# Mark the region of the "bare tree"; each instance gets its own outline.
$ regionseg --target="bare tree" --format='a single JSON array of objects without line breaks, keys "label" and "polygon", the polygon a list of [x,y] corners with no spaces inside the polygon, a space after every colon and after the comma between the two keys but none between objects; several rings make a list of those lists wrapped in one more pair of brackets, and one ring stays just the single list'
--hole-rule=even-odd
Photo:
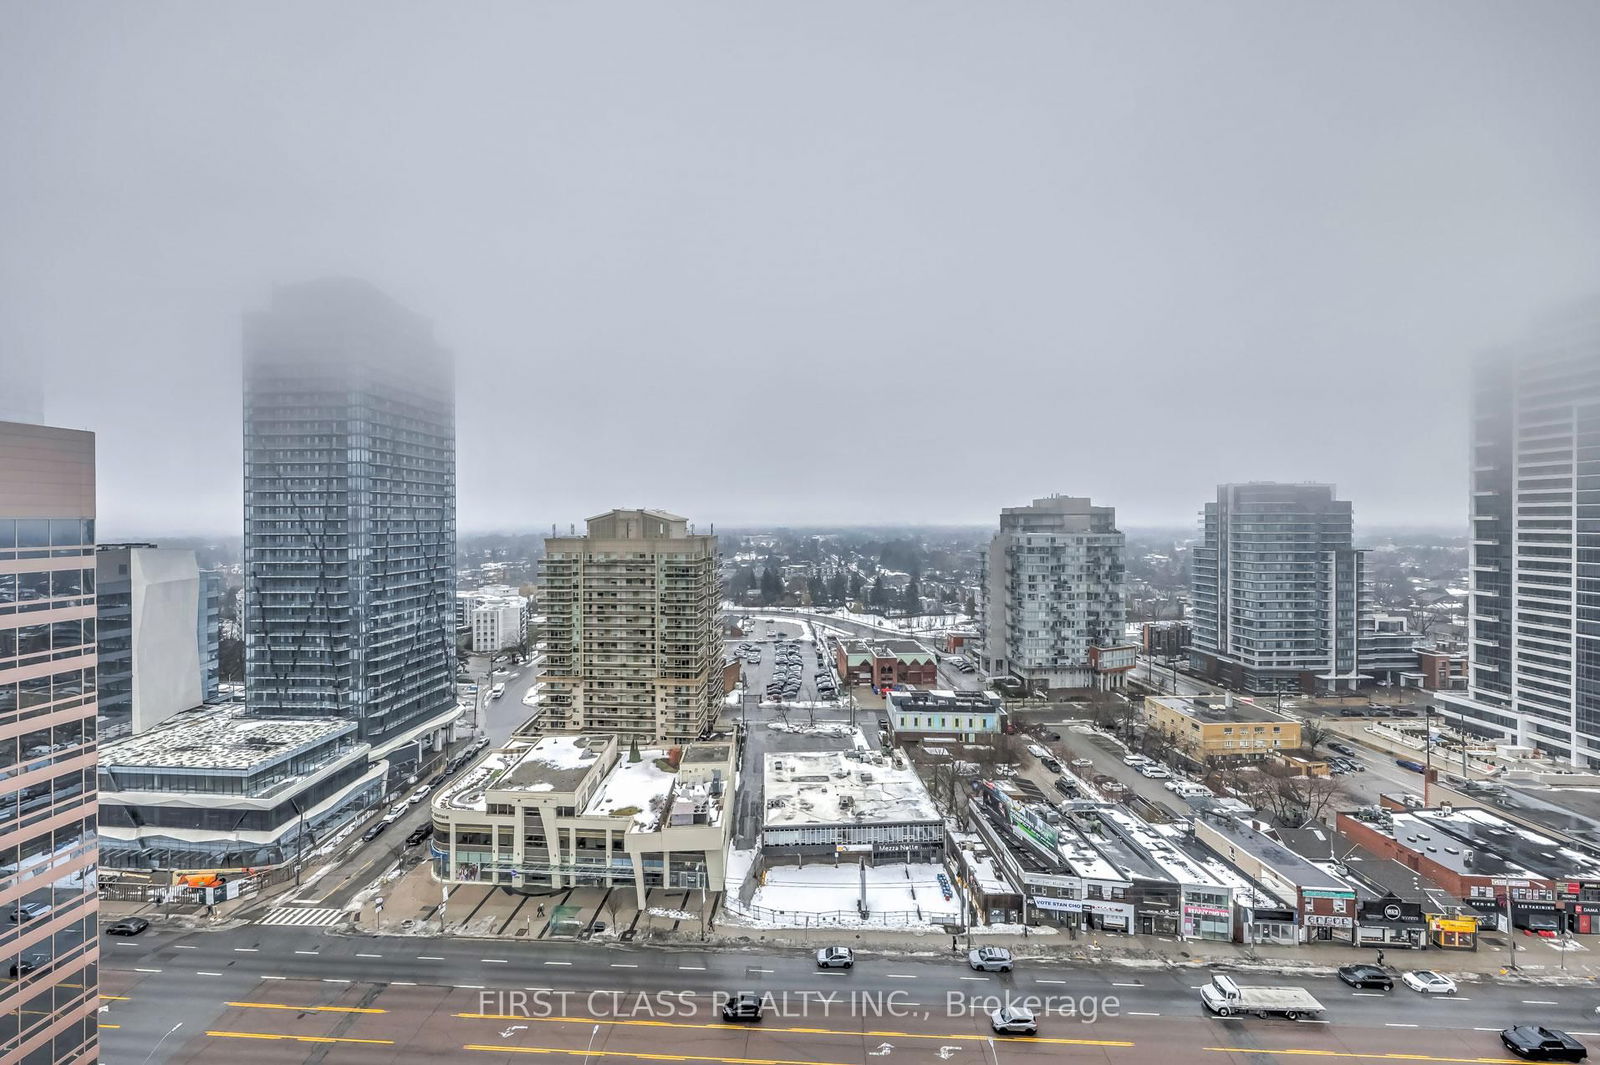
[{"label": "bare tree", "polygon": [[1301,725],[1301,738],[1306,749],[1313,753],[1333,736],[1333,730],[1321,719],[1313,717],[1303,721]]}]

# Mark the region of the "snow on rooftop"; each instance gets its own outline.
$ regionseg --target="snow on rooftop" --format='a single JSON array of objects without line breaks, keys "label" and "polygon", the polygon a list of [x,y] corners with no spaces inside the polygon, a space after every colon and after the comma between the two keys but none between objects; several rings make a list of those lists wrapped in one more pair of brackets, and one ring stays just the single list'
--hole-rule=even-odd
[{"label": "snow on rooftop", "polygon": [[239,703],[179,715],[146,732],[107,743],[102,750],[101,764],[114,768],[141,768],[248,769],[276,761],[296,751],[312,748],[342,733],[353,733],[356,725],[347,719],[247,716]]},{"label": "snow on rooftop", "polygon": [[771,827],[877,822],[922,822],[939,820],[939,814],[921,780],[912,768],[897,768],[877,756],[850,758],[842,751],[767,753],[764,761],[765,825]]},{"label": "snow on rooftop", "polygon": [[582,814],[587,817],[631,818],[631,831],[651,831],[660,821],[664,804],[677,775],[656,765],[658,759],[666,759],[666,750],[642,750],[640,762],[630,762],[626,756],[608,774]]}]

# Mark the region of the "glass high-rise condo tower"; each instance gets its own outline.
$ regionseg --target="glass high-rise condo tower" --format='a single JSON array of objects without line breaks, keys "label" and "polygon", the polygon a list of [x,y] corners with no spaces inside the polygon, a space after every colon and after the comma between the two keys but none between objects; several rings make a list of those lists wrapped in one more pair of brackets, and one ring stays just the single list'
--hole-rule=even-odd
[{"label": "glass high-rise condo tower", "polygon": [[244,342],[244,421],[246,702],[251,713],[308,717],[332,715],[354,720],[375,749],[447,721],[455,706],[455,454],[453,361],[435,342],[430,324],[361,281],[327,280],[279,289],[267,309],[247,317]]}]

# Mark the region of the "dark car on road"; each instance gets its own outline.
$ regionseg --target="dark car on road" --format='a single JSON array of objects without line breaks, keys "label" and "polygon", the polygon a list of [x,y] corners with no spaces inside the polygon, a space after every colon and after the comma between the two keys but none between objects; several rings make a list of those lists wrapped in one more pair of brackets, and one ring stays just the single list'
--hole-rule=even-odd
[{"label": "dark car on road", "polygon": [[753,992],[742,992],[734,995],[722,1007],[723,1020],[734,1021],[760,1021],[762,1016],[761,996]]},{"label": "dark car on road", "polygon": [[1503,1045],[1514,1054],[1527,1060],[1579,1062],[1587,1056],[1586,1046],[1565,1032],[1541,1026],[1515,1026],[1504,1030],[1500,1034]]},{"label": "dark car on road", "polygon": [[105,934],[115,936],[133,936],[142,933],[150,926],[150,922],[144,918],[135,916],[119,920],[105,927]]},{"label": "dark car on road", "polygon": [[1393,989],[1393,977],[1384,970],[1374,965],[1364,964],[1340,966],[1337,971],[1338,978],[1349,986],[1364,989],[1379,989],[1388,991]]},{"label": "dark car on road", "polygon": [[388,826],[391,822],[387,820],[381,820],[363,833],[362,838],[363,842],[370,842],[378,837]]},{"label": "dark car on road", "polygon": [[406,847],[414,846],[429,838],[435,829],[431,822],[416,827],[406,838]]}]

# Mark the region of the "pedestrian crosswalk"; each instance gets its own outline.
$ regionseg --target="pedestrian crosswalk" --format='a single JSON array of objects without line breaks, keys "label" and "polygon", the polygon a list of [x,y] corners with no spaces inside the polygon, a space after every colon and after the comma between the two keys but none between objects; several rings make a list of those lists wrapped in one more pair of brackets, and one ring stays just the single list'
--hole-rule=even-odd
[{"label": "pedestrian crosswalk", "polygon": [[344,914],[344,910],[337,908],[311,908],[296,906],[280,906],[272,909],[255,923],[261,925],[314,926],[326,926],[337,922]]}]

